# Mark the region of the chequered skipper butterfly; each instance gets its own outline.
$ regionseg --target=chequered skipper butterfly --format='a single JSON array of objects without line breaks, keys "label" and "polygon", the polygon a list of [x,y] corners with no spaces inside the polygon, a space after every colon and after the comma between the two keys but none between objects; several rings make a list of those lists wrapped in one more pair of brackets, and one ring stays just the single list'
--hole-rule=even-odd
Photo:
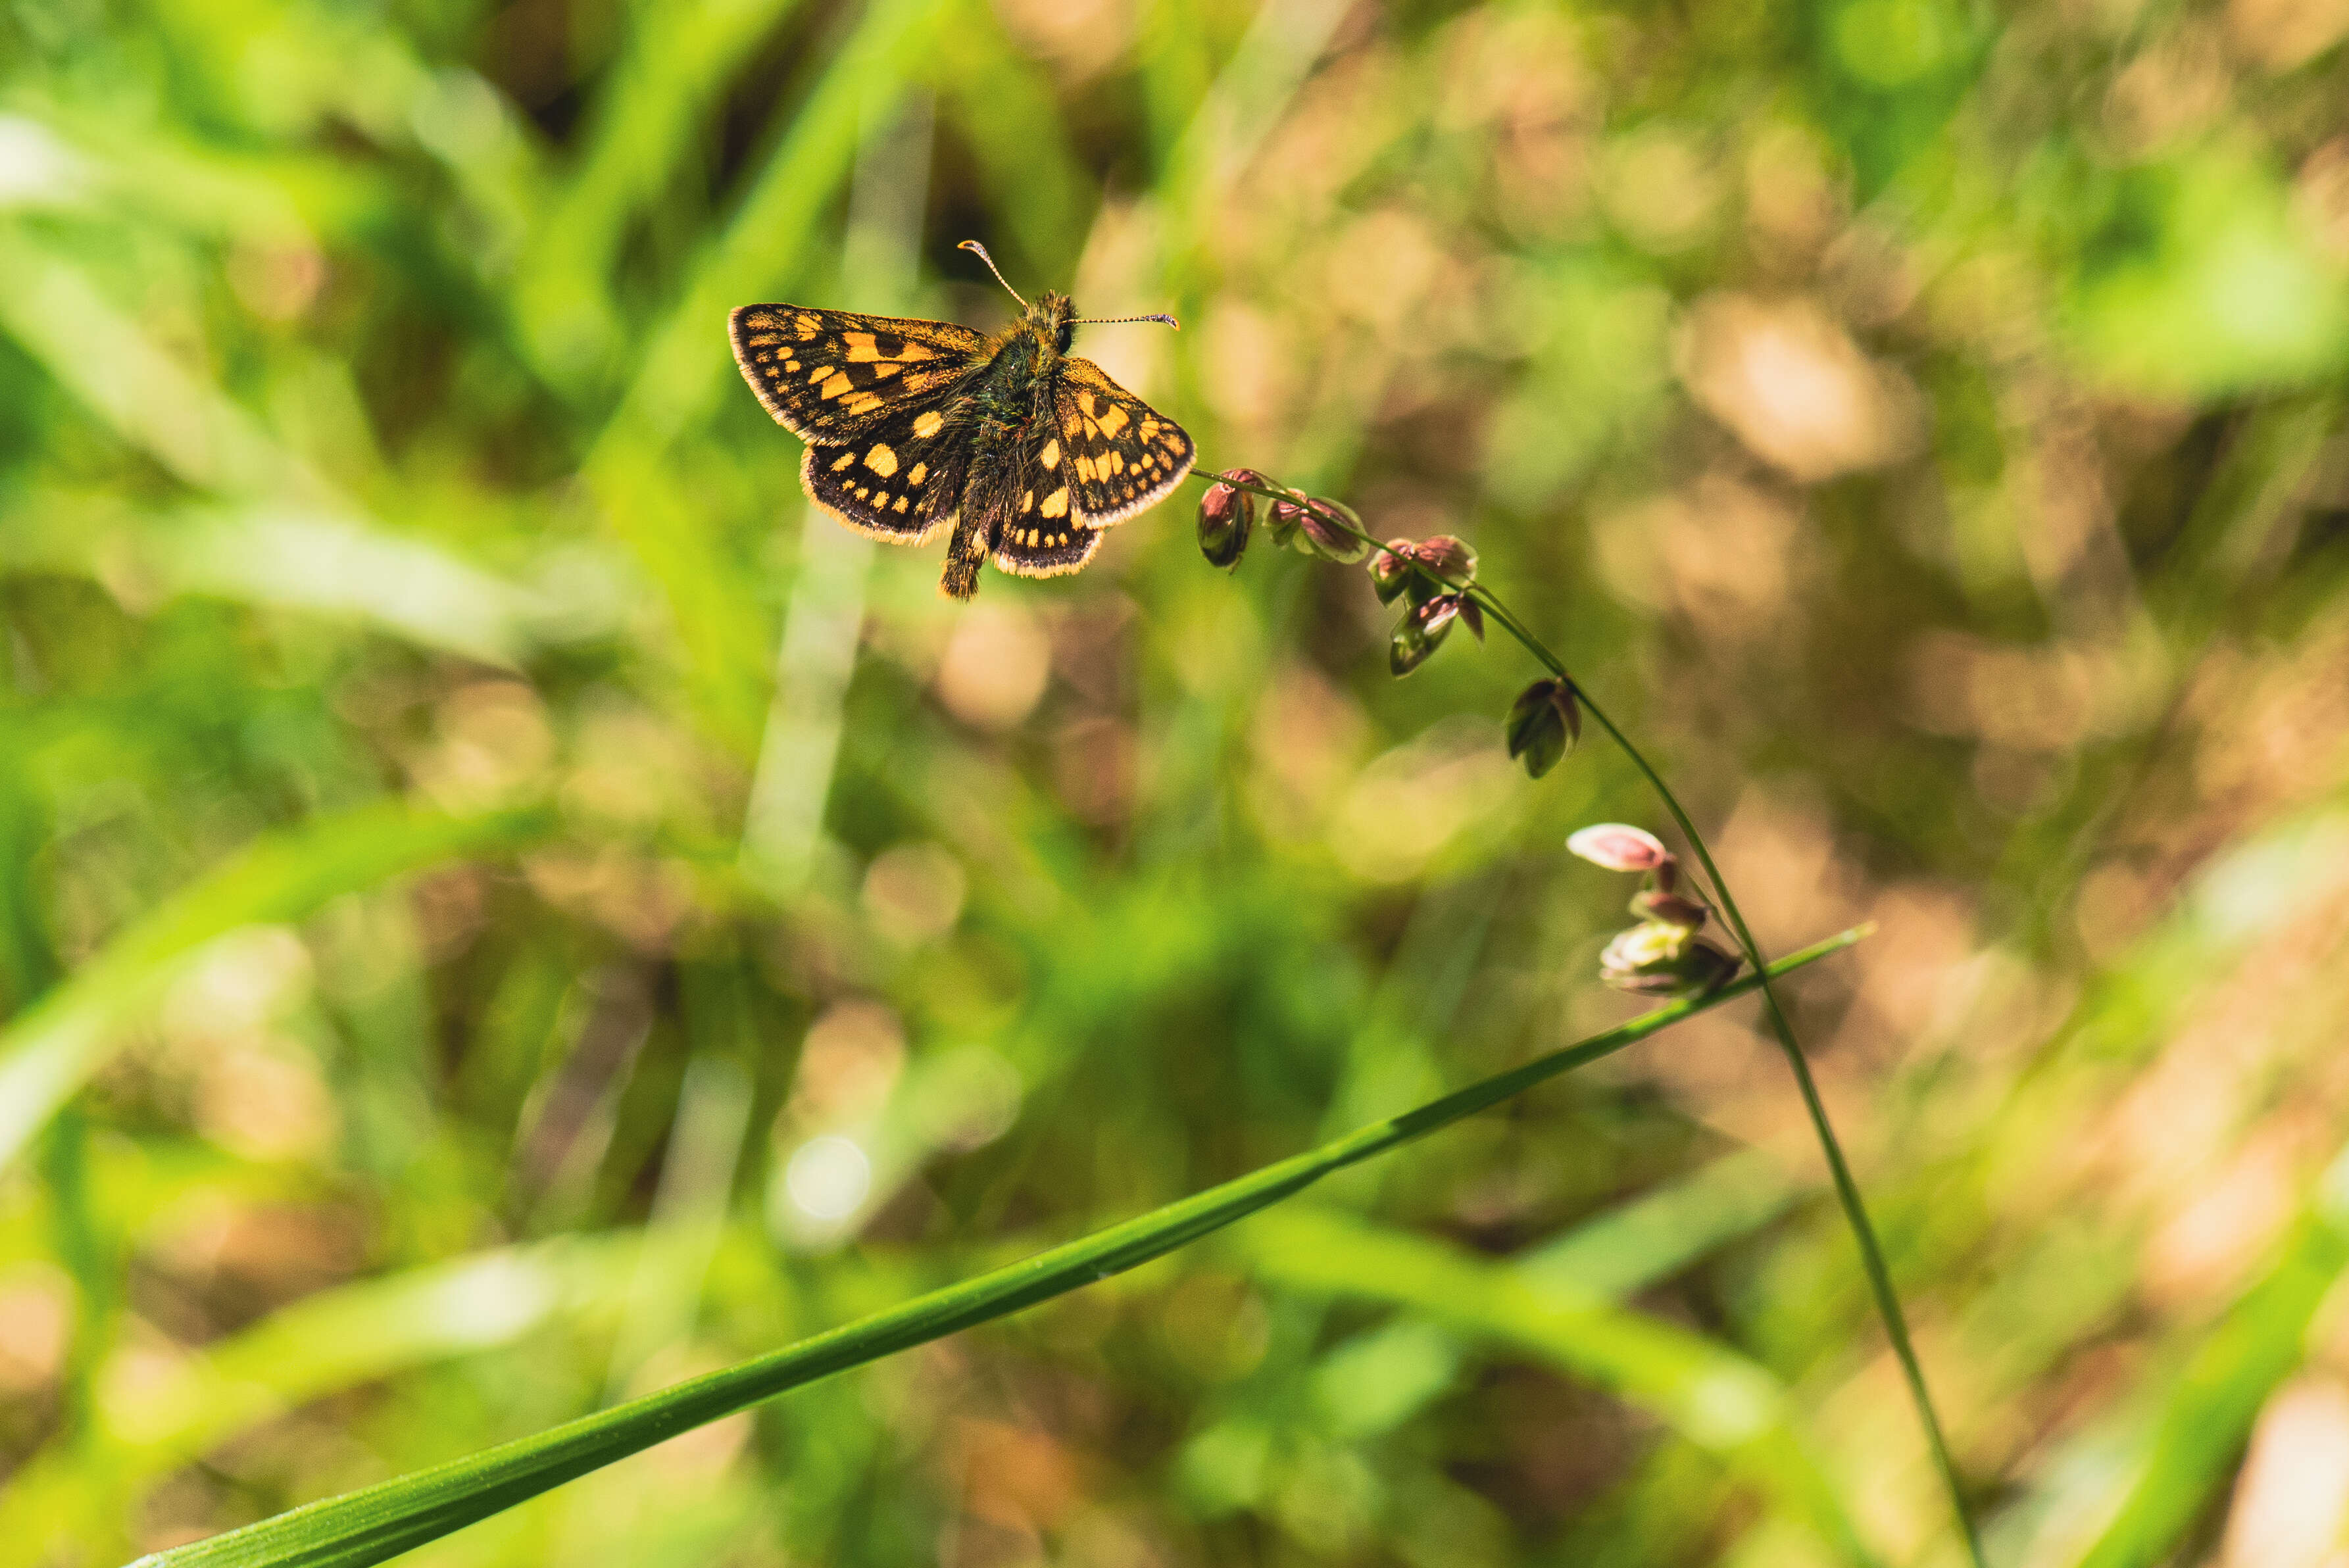
[{"label": "chequered skipper butterfly", "polygon": [[[743,377],[775,419],[807,443],[801,480],[812,501],[854,530],[894,543],[921,544],[951,528],[941,588],[956,600],[974,596],[982,561],[1020,576],[1053,576],[1080,570],[1100,547],[1103,530],[1155,504],[1177,485],[1195,462],[1195,444],[1181,428],[1117,385],[1094,363],[1068,355],[1079,322],[1069,296],[1047,291],[1013,323],[991,337],[950,322],[875,316],[781,304],[748,304],[732,312],[729,331]],[[994,265],[976,241],[963,246]]]}]

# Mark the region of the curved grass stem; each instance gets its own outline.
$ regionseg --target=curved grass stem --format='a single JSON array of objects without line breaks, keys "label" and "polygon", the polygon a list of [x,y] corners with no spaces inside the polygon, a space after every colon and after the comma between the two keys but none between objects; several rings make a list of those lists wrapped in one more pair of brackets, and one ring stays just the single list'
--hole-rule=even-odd
[{"label": "curved grass stem", "polygon": [[[1764,977],[1759,987],[1772,1029],[1792,1072],[1830,1171],[1836,1192],[1858,1248],[1875,1303],[1899,1362],[1973,1564],[1982,1568],[1984,1559],[1980,1539],[1871,1218],[1835,1131],[1806,1057],[1773,985]],[[1640,771],[1675,821],[1702,866],[1713,896],[1750,965],[1766,976],[1766,962],[1702,838],[1661,776],[1598,704],[1560,667],[1553,672],[1571,683],[1583,707]],[[1478,590],[1489,614],[1496,609],[1488,593]]]},{"label": "curved grass stem", "polygon": [[[1839,1204],[1857,1243],[1874,1301],[1902,1373],[1974,1568],[1985,1568],[1981,1541],[1878,1239],[1801,1046],[1768,975],[1768,965],[1702,836],[1661,774],[1549,648],[1486,586],[1432,573],[1448,588],[1475,602],[1553,676],[1568,684],[1580,705],[1640,773],[1673,820],[1702,868],[1712,897],[1749,965],[1761,979],[1759,987],[1771,1027],[1794,1078],[1829,1169]],[[1202,472],[1194,476],[1277,500],[1295,499],[1288,491]],[[1319,514],[1381,553],[1401,554],[1339,516]]]}]

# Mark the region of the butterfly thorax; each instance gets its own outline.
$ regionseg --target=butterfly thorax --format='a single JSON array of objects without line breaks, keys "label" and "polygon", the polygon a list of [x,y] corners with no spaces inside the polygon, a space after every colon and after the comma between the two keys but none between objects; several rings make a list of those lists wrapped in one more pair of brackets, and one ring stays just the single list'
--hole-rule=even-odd
[{"label": "butterfly thorax", "polygon": [[1062,359],[1073,339],[1073,304],[1066,294],[1047,291],[1015,321],[990,338],[985,366],[972,380],[957,420],[968,430],[976,456],[1011,452],[1034,428],[1051,420],[1050,403]]}]

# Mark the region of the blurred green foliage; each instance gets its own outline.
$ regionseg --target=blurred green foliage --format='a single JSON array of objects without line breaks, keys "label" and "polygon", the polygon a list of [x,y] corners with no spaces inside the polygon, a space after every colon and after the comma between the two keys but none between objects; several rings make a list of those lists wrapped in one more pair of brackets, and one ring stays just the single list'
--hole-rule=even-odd
[{"label": "blurred green foliage", "polygon": [[[954,242],[984,239],[1017,283],[1186,324],[1094,329],[1082,349],[1193,429],[1209,466],[1246,465],[1346,499],[1380,534],[1448,532],[1660,755],[1770,944],[1874,916],[1882,934],[1795,986],[2001,1563],[2324,1563],[2349,1497],[2342,974],[2349,941],[2349,7],[2335,0],[1450,5],[1144,0],[9,4],[0,31],[0,1558],[99,1564],[485,1446],[879,1307],[1255,1166],[1621,1016],[1591,972],[1622,888],[1562,853],[1571,827],[1653,812],[1620,761],[1588,746],[1536,785],[1502,756],[1498,720],[1531,670],[1459,637],[1406,683],[1384,676],[1385,616],[1359,576],[1263,550],[1228,578],[1199,562],[1178,505],[1125,525],[1083,576],[938,601],[934,565],[806,516],[790,440],[733,377],[723,313],[761,298],[999,323],[1006,303]],[[1951,1563],[1943,1507],[1778,1062],[1719,1014],[1172,1260],[688,1437],[418,1553],[432,1563]]]}]

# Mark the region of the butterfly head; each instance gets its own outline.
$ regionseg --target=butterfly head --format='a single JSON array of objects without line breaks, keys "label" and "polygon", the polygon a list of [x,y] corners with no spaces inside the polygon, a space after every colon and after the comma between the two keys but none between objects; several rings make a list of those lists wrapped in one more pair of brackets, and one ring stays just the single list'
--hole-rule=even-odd
[{"label": "butterfly head", "polygon": [[1050,344],[1056,353],[1066,355],[1071,347],[1076,324],[1073,302],[1068,294],[1048,290],[1040,294],[1035,303],[1026,306],[1022,325]]}]

